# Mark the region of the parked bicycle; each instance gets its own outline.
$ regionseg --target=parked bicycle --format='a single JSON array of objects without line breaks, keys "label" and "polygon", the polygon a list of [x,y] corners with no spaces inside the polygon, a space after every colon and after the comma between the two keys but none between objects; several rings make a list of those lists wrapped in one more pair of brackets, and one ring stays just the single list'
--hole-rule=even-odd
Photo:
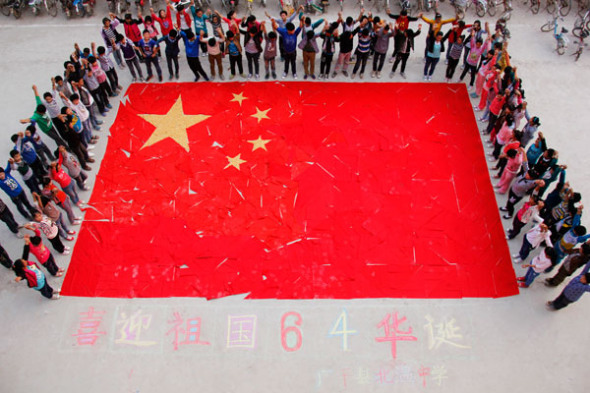
[{"label": "parked bicycle", "polygon": [[564,20],[562,19],[564,18],[560,17],[559,12],[554,12],[551,18],[543,25],[540,28],[542,32],[548,32],[553,31],[554,27],[558,25],[558,21],[559,19]]},{"label": "parked bicycle", "polygon": [[[49,15],[53,16],[53,17],[57,16],[57,7],[56,0],[32,0],[27,3],[26,0],[13,0],[5,5],[8,10],[8,16],[12,13],[16,19],[20,18],[20,17],[27,7],[30,8],[34,15],[38,15],[41,11],[41,9],[45,9]],[[6,11],[3,6],[3,12],[6,16]]]},{"label": "parked bicycle", "polygon": [[583,30],[581,33],[580,38],[579,36],[578,41],[574,41],[574,43],[578,45],[577,50],[571,55],[575,57],[574,61],[578,61],[583,52],[585,46],[589,45],[583,41],[590,35],[590,33],[588,30]]},{"label": "parked bicycle", "polygon": [[559,28],[559,24],[556,19],[553,28],[553,35],[556,41],[556,51],[559,55],[563,55],[567,46],[569,41],[566,35],[569,31],[563,27]]},{"label": "parked bicycle", "polygon": [[551,14],[555,13],[556,8],[559,8],[559,13],[564,17],[568,15],[571,9],[571,0],[547,0],[546,11]]},{"label": "parked bicycle", "polygon": [[540,8],[540,0],[531,0],[530,8],[529,8],[533,14],[537,14],[539,12]]},{"label": "parked bicycle", "polygon": [[62,4],[64,13],[67,19],[69,19],[74,15],[79,17],[92,16],[93,14],[94,0],[62,0]]},{"label": "parked bicycle", "polygon": [[126,0],[107,0],[108,6],[109,11],[116,14],[120,15],[124,13],[129,9],[130,5],[130,3]]}]

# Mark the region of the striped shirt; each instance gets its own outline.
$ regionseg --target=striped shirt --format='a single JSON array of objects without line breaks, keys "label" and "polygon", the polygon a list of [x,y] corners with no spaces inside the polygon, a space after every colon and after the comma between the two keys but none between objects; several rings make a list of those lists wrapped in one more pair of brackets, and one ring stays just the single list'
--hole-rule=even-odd
[{"label": "striped shirt", "polygon": [[453,43],[451,46],[449,53],[449,57],[456,60],[460,59],[464,46],[463,44]]},{"label": "striped shirt", "polygon": [[370,35],[365,37],[360,32],[359,34],[359,38],[358,42],[357,51],[361,53],[365,53],[369,52],[372,39]]}]

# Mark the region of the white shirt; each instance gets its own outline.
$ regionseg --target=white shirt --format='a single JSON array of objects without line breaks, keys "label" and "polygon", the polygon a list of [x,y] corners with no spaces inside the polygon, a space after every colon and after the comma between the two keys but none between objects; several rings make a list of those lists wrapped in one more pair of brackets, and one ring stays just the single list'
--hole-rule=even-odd
[{"label": "white shirt", "polygon": [[541,232],[541,225],[537,225],[530,230],[529,230],[525,236],[529,242],[532,246],[534,248],[538,247],[541,242],[545,241],[548,247],[552,247],[553,245],[550,239],[551,231],[547,230],[546,232]]},{"label": "white shirt", "polygon": [[540,254],[531,260],[531,264],[533,269],[536,273],[541,273],[546,269],[552,265],[551,261],[546,255],[545,251],[542,251]]}]

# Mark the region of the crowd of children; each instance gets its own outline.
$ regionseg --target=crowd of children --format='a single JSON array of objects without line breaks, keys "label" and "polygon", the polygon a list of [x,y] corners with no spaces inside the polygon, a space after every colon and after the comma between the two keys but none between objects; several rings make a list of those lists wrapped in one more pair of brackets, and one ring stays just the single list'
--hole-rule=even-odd
[{"label": "crowd of children", "polygon": [[[528,223],[535,224],[522,236],[520,252],[513,256],[516,264],[524,261],[533,253],[525,276],[518,278],[520,288],[528,288],[538,276],[560,266],[555,276],[545,279],[546,286],[556,286],[583,266],[583,271],[568,284],[560,296],[547,305],[553,309],[565,307],[590,289],[590,235],[580,223],[582,212],[581,197],[566,180],[566,166],[558,163],[558,153],[547,146],[545,136],[539,131],[540,119],[529,114],[522,80],[511,63],[504,20],[498,21],[494,30],[477,20],[471,25],[455,18],[444,19],[437,12],[433,20],[421,15],[411,17],[405,12],[393,14],[387,10],[387,20],[361,11],[357,18],[338,16],[337,21],[313,20],[300,9],[290,15],[283,10],[276,18],[265,12],[266,20],[260,21],[253,15],[241,18],[233,11],[225,17],[218,12],[199,9],[192,2],[188,8],[167,1],[166,8],[145,16],[127,14],[122,18],[112,14],[102,20],[101,34],[104,44],[81,49],[77,44],[64,66],[64,73],[51,79],[52,88],[41,97],[35,85],[33,89],[37,105],[31,118],[20,120],[28,127],[10,137],[14,147],[6,166],[0,169],[0,186],[8,195],[22,216],[29,221],[24,227],[34,232],[34,236],[25,236],[23,257],[13,263],[2,248],[0,254],[3,265],[14,268],[18,280],[24,280],[47,297],[56,295],[35,263],[28,261],[29,251],[53,275],[62,275],[51,254],[41,240],[41,232],[56,251],[65,255],[69,250],[61,240],[71,241],[75,233],[67,226],[81,223],[73,209],[85,207],[76,190],[86,190],[86,172],[94,159],[91,151],[98,138],[93,132],[101,129],[98,114],[105,116],[111,107],[109,100],[121,91],[116,66],[129,70],[133,81],[152,81],[156,72],[159,81],[164,81],[160,58],[165,57],[169,80],[179,79],[180,40],[184,46],[187,62],[195,81],[225,80],[224,70],[230,70],[229,80],[237,77],[259,80],[263,70],[265,80],[277,78],[277,60],[283,62],[282,78],[297,78],[298,56],[301,52],[305,80],[334,78],[340,74],[346,77],[363,79],[370,58],[371,78],[380,78],[392,45],[390,78],[394,78],[398,68],[403,79],[408,59],[415,47],[415,38],[422,34],[422,23],[413,29],[412,24],[422,21],[426,24],[423,79],[430,82],[445,51],[445,81],[451,82],[461,62],[460,82],[469,75],[469,90],[476,103],[474,110],[481,113],[479,121],[485,124],[483,131],[495,173],[497,193],[509,195],[502,218],[513,221],[506,239],[515,240]],[[0,199],[0,217],[12,232],[20,236],[19,227],[8,207]],[[54,153],[43,142],[45,135],[58,146]],[[30,201],[16,176],[17,172],[35,202]],[[200,57],[208,57],[209,75],[201,65]],[[315,73],[318,53],[320,59],[319,76]]]}]

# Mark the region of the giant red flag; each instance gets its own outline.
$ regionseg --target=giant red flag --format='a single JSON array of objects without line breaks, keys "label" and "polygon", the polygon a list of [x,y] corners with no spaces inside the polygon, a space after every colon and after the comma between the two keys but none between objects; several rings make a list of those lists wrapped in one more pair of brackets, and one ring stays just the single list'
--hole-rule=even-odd
[{"label": "giant red flag", "polygon": [[211,298],[248,293],[250,298],[285,298],[290,299],[403,297],[432,298],[509,296],[518,292],[475,120],[464,85],[421,84],[267,83],[133,84],[128,90],[110,132],[108,145],[63,287],[63,294],[76,296],[143,297],[194,296]]}]

